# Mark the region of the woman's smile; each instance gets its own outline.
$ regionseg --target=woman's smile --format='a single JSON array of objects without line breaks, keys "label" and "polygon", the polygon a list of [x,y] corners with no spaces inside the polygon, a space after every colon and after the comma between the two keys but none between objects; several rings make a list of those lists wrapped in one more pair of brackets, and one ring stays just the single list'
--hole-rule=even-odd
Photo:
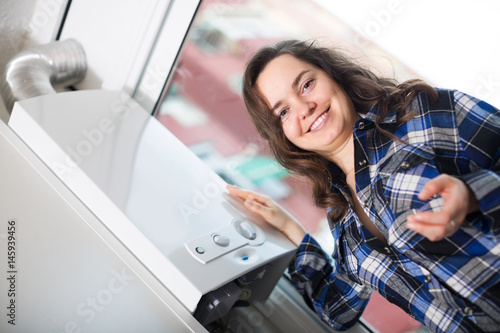
[{"label": "woman's smile", "polygon": [[328,114],[329,108],[319,116],[312,124],[307,132],[312,132],[319,131],[324,125],[328,117]]}]

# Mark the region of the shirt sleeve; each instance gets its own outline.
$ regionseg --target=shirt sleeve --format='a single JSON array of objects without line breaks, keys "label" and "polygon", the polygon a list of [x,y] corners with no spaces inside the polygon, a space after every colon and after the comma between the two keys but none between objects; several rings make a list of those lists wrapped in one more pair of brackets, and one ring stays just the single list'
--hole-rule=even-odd
[{"label": "shirt sleeve", "polygon": [[331,263],[328,257],[313,237],[308,233],[304,238],[298,249],[296,257],[290,264],[289,271],[292,281],[296,287],[320,318],[337,330],[344,330],[353,326],[358,320],[367,304],[371,294],[371,290],[349,279],[345,271],[342,271],[335,261]]},{"label": "shirt sleeve", "polygon": [[486,219],[489,223],[486,227],[496,237],[500,236],[500,111],[491,105],[481,100],[458,91],[454,91],[455,109],[457,117],[458,132],[465,154],[470,160],[474,172],[464,175],[460,177],[469,187],[475,195],[479,203],[481,211]]}]

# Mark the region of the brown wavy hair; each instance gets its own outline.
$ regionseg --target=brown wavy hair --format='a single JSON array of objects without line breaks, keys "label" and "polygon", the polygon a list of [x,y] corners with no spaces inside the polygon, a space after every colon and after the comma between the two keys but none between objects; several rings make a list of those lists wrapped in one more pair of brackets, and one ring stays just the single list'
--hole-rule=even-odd
[{"label": "brown wavy hair", "polygon": [[271,152],[279,163],[294,174],[304,176],[311,181],[314,201],[317,206],[322,208],[339,207],[335,214],[335,219],[344,215],[347,210],[347,203],[343,197],[333,192],[329,180],[332,179],[328,169],[330,162],[316,153],[304,150],[291,143],[284,134],[280,121],[272,113],[270,107],[256,86],[256,82],[260,74],[271,61],[280,55],[289,54],[324,71],[344,89],[353,102],[356,112],[363,114],[369,111],[372,107],[377,106],[378,112],[375,126],[382,133],[394,139],[393,135],[380,128],[379,124],[383,121],[389,109],[397,111],[398,123],[403,123],[413,116],[411,113],[403,117],[403,112],[418,92],[425,91],[433,99],[437,98],[437,91],[421,80],[409,80],[399,85],[394,79],[379,77],[338,50],[321,46],[315,41],[286,40],[261,48],[252,58],[247,65],[243,79],[243,96],[245,104],[254,125],[261,136],[268,142]]}]

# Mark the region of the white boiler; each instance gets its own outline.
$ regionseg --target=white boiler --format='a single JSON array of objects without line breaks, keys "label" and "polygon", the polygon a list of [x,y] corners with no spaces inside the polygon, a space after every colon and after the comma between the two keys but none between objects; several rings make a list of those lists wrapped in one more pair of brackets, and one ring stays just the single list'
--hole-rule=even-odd
[{"label": "white boiler", "polygon": [[[245,209],[242,203],[227,194],[224,181],[153,117],[127,95],[117,91],[95,90],[82,90],[41,96],[16,102],[8,125],[54,176],[54,181],[64,185],[77,200],[81,210],[96,219],[94,230],[98,239],[101,231],[118,248],[125,248],[128,257],[154,278],[151,283],[159,285],[203,325],[221,317],[234,305],[266,299],[294,254],[295,248],[286,238]],[[116,268],[110,274],[101,297],[106,302],[120,287],[120,269]],[[96,245],[89,242],[87,250],[78,243],[80,253],[71,260],[87,262]],[[23,224],[19,221],[19,251],[32,245],[22,239]],[[64,240],[71,221],[67,221],[54,237]],[[73,292],[69,286],[60,285],[58,291],[69,293]],[[66,253],[56,252],[47,261],[55,260]],[[42,271],[51,267],[38,263],[31,263]],[[63,247],[71,254],[73,243],[68,241]],[[39,216],[39,224],[54,223],[45,221],[46,216]],[[80,311],[97,308],[85,304]],[[26,209],[35,209],[31,202],[26,202]],[[85,277],[74,276],[84,283]],[[25,264],[20,258],[19,265]],[[144,281],[146,289],[149,281]]]}]

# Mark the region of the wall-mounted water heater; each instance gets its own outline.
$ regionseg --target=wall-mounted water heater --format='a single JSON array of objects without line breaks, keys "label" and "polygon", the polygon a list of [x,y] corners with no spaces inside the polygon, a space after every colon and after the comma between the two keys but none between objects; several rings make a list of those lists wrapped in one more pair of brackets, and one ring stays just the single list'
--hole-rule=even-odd
[{"label": "wall-mounted water heater", "polygon": [[[2,132],[12,129],[17,135],[4,135],[5,146],[10,148],[12,157],[2,158],[3,179],[0,234],[10,236],[9,224],[14,226],[12,249],[17,255],[10,270],[7,255],[2,253],[1,265],[6,274],[13,272],[17,294],[12,299],[15,305],[24,303],[25,308],[16,314],[19,321],[30,311],[29,303],[38,308],[39,320],[51,321],[60,332],[74,332],[91,325],[96,333],[105,316],[120,316],[125,324],[139,316],[146,316],[154,327],[143,331],[161,331],[162,322],[176,322],[165,315],[160,322],[152,318],[163,308],[151,306],[152,302],[161,303],[164,308],[183,308],[186,313],[184,323],[194,316],[202,326],[227,313],[235,304],[248,303],[265,299],[274,287],[293,255],[296,248],[292,243],[251,213],[237,200],[227,194],[225,182],[155,119],[125,93],[102,90],[81,90],[40,96],[16,102],[9,123],[10,129],[2,127]],[[128,310],[119,301],[127,291],[137,296],[137,304]],[[23,163],[16,164],[14,156],[23,151]]]}]

